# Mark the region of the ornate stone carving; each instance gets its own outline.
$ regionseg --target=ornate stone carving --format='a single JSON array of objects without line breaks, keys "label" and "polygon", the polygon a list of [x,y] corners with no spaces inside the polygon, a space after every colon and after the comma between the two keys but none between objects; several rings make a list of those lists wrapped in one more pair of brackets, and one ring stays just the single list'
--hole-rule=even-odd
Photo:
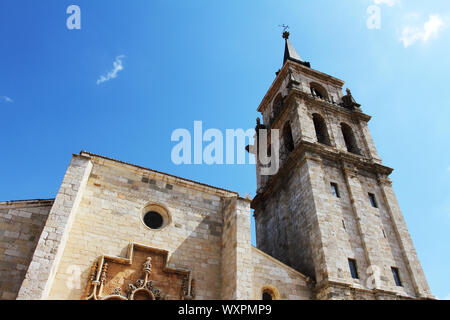
[{"label": "ornate stone carving", "polygon": [[120,287],[115,288],[112,292],[111,295],[124,296],[125,296]]},{"label": "ornate stone carving", "polygon": [[132,284],[128,284],[127,286],[126,293],[127,291],[127,295],[129,295],[133,292],[137,290],[137,287],[136,286]]},{"label": "ornate stone carving", "polygon": [[144,268],[144,272],[148,274],[149,275],[150,275],[152,266],[151,262],[152,258],[151,257],[147,257],[146,261],[143,265]]},{"label": "ornate stone carving", "polygon": [[392,182],[389,177],[379,176],[378,175],[377,180],[379,184],[379,185],[384,186],[388,186],[388,187],[392,186]]},{"label": "ornate stone carving", "polygon": [[140,288],[144,286],[144,280],[142,279],[140,279],[135,282],[135,286],[138,288]]},{"label": "ornate stone carving", "polygon": [[[191,271],[187,269],[170,268],[167,264],[168,258],[168,252],[164,250],[154,248],[135,243],[131,243],[128,252],[128,258],[114,257],[105,255],[100,257],[99,261],[94,263],[91,269],[91,276],[88,282],[84,299],[89,300],[140,300],[144,299],[148,300],[173,299],[193,299],[193,284]],[[156,271],[153,276],[153,269]]]}]

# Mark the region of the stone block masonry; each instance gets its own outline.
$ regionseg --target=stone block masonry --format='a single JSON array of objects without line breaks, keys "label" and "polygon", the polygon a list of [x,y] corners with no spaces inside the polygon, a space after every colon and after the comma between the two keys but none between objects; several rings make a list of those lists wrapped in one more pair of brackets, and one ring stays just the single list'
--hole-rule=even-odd
[{"label": "stone block masonry", "polygon": [[18,292],[26,273],[46,220],[55,199],[48,200],[35,200],[0,202],[0,299],[5,300],[16,299]]},{"label": "stone block masonry", "polygon": [[[346,96],[342,96],[343,81],[304,66],[294,61],[287,61],[279,73],[258,109],[262,114],[265,127],[290,133],[283,128],[290,129],[294,147],[287,149],[285,141],[281,140],[284,156],[280,160],[280,169],[277,174],[269,177],[257,176],[258,192],[251,205],[255,210],[256,238],[260,249],[295,269],[313,278],[316,283],[314,290],[316,299],[422,299],[433,298],[388,177],[394,170],[383,165],[368,128],[369,116],[364,114],[348,89]],[[397,270],[400,283],[395,282],[392,270]],[[356,272],[350,273],[349,261],[353,261]]]},{"label": "stone block masonry", "polygon": [[50,287],[55,276],[67,239],[85,187],[92,168],[92,164],[90,158],[79,155],[74,155],[64,177],[63,181],[40,237],[31,262],[20,290],[17,299],[46,299],[50,291]]},{"label": "stone block masonry", "polygon": [[[251,246],[250,209],[250,200],[242,198],[234,192],[214,187],[88,153],[82,153],[73,157],[42,232],[17,299],[82,299],[85,295],[85,288],[90,279],[94,262],[104,255],[121,257],[126,256],[130,242],[136,242],[151,248],[168,251],[168,267],[191,271],[196,299],[260,299],[263,288],[269,286],[279,299],[308,299],[312,295],[305,276],[259,251]],[[157,205],[164,207],[169,215],[167,225],[160,229],[151,229],[145,225],[142,218],[147,207]],[[114,283],[123,283],[118,279],[106,278]]]}]

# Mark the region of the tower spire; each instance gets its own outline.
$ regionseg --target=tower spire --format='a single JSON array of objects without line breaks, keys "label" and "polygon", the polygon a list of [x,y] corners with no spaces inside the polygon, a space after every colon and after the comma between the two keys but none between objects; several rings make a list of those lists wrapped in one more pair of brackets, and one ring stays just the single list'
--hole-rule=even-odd
[{"label": "tower spire", "polygon": [[283,63],[283,67],[287,60],[290,60],[301,64],[305,66],[310,67],[310,63],[308,62],[304,62],[301,58],[292,44],[289,39],[290,34],[287,30],[288,26],[283,25],[284,29],[282,36],[285,41],[285,49]]}]

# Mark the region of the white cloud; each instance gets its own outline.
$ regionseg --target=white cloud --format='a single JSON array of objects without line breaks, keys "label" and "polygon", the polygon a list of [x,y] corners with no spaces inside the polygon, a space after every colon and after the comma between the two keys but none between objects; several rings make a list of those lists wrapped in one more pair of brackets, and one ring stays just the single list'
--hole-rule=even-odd
[{"label": "white cloud", "polygon": [[121,55],[117,57],[113,63],[113,70],[112,70],[105,75],[101,75],[99,79],[97,81],[97,85],[98,85],[104,82],[108,81],[117,77],[119,71],[123,70],[124,68],[122,64],[122,60],[125,56],[126,55]]},{"label": "white cloud", "polygon": [[406,48],[412,45],[418,41],[425,43],[433,37],[436,37],[444,25],[443,19],[437,14],[429,16],[429,20],[425,23],[423,27],[410,26],[410,25],[403,27],[402,32],[400,39],[403,43],[404,47]]},{"label": "white cloud", "polygon": [[374,0],[374,3],[378,5],[383,4],[385,4],[389,6],[390,7],[391,7],[399,3],[401,1],[399,0]]},{"label": "white cloud", "polygon": [[10,103],[14,102],[13,101],[12,99],[7,96],[0,96],[0,101],[4,101]]}]

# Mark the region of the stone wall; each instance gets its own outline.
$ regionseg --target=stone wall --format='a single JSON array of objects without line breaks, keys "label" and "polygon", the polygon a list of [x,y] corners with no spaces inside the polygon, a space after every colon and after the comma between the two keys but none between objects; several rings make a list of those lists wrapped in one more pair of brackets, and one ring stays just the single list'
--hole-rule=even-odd
[{"label": "stone wall", "polygon": [[[49,299],[80,299],[92,265],[95,259],[104,254],[124,257],[130,240],[152,247],[170,251],[169,266],[191,269],[196,285],[196,299],[219,299],[221,295],[221,249],[223,222],[221,197],[231,197],[237,194],[216,188],[210,187],[153,171],[91,155],[92,169],[71,229],[68,235],[68,240],[49,295]],[[143,208],[150,203],[157,203],[166,207],[171,217],[171,223],[161,230],[151,230],[142,223]]]},{"label": "stone wall", "polygon": [[48,298],[49,292],[60,263],[61,257],[67,241],[68,235],[78,208],[92,165],[89,158],[78,155],[74,155],[65,174],[64,178],[42,232],[17,298],[22,300],[39,299],[44,299]]},{"label": "stone wall", "polygon": [[[34,239],[34,248],[29,249],[28,261],[16,265],[16,269],[21,269],[21,278],[12,285],[7,284],[2,274],[2,289],[7,289],[2,298],[14,298],[18,290],[18,299],[80,299],[85,296],[88,280],[92,275],[92,265],[102,256],[128,257],[130,241],[144,246],[168,252],[168,268],[191,271],[196,299],[259,299],[262,286],[270,285],[279,288],[280,299],[305,299],[310,296],[304,276],[251,247],[250,200],[241,198],[236,193],[95,155],[83,153],[73,157],[53,205],[50,209],[52,202],[42,203],[19,210],[15,207],[2,208],[0,212],[7,218],[17,222],[40,221],[33,239],[29,229],[23,226],[23,233],[15,233],[18,225],[1,224],[11,228],[0,232],[9,246],[4,260],[9,263],[13,254],[20,255],[17,246],[12,250],[12,243],[23,243],[10,237],[26,237],[29,241]],[[152,204],[157,204],[165,208],[169,215],[169,224],[160,230],[152,230],[143,223],[145,208]],[[107,279],[107,283],[119,283],[134,278],[129,274],[125,279]],[[111,269],[108,276],[119,277],[119,273]],[[180,281],[174,290],[178,292]],[[111,289],[106,285],[105,292]]]},{"label": "stone wall", "polygon": [[311,217],[315,209],[312,199],[313,194],[309,179],[307,167],[301,166],[296,166],[291,172],[289,176],[283,177],[282,181],[274,186],[268,194],[276,194],[276,196],[268,196],[255,210],[256,242],[258,248],[271,256],[311,277],[315,277],[315,271],[314,266],[311,262],[312,256],[311,236],[311,231],[316,223]]},{"label": "stone wall", "polygon": [[0,299],[15,299],[26,273],[43,228],[54,200],[35,200],[4,202],[0,202]]},{"label": "stone wall", "polygon": [[221,298],[225,300],[244,299],[251,299],[253,287],[252,278],[252,256],[250,242],[251,240],[249,200],[241,199],[234,197],[232,198],[224,199],[223,213],[224,227],[224,231],[222,241],[222,261],[221,265],[222,275],[222,294]]}]

